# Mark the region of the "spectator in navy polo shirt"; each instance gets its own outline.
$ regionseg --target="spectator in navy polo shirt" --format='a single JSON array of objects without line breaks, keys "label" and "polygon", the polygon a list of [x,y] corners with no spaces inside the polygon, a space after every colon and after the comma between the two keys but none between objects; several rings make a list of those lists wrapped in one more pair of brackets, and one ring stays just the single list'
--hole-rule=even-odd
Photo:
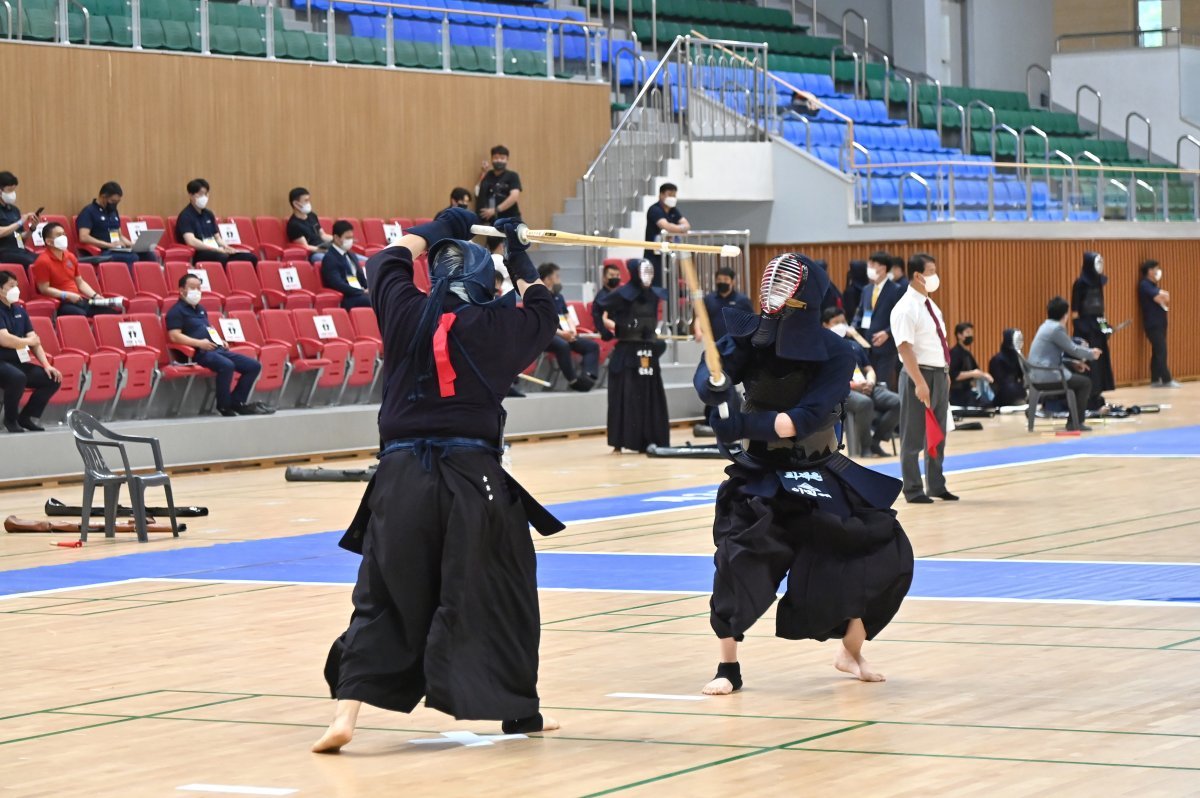
[{"label": "spectator in navy polo shirt", "polygon": [[[590,391],[594,386],[599,369],[599,346],[593,339],[581,338],[575,324],[571,320],[566,300],[562,295],[560,268],[557,264],[547,262],[538,266],[538,274],[545,286],[551,290],[559,323],[557,333],[545,350],[554,356],[570,388],[580,392]],[[571,353],[580,354],[582,373],[577,372]]]},{"label": "spectator in navy polo shirt", "polygon": [[333,225],[333,235],[330,248],[320,263],[321,280],[324,286],[342,294],[341,307],[347,310],[354,307],[371,307],[371,300],[367,292],[367,283],[363,267],[355,254],[351,251],[354,241],[353,227],[348,221],[340,220]]},{"label": "spectator in navy polo shirt", "polygon": [[157,257],[152,252],[136,253],[129,251],[133,244],[122,232],[118,206],[123,197],[123,190],[117,182],[111,180],[102,185],[97,198],[79,212],[76,222],[79,243],[100,250],[100,256],[106,260],[123,262],[131,267],[136,261],[155,261]]},{"label": "spectator in navy polo shirt", "polygon": [[215,214],[208,207],[210,184],[205,180],[197,177],[185,186],[191,202],[178,215],[175,228],[177,242],[194,248],[193,263],[204,261],[215,261],[224,265],[231,260],[248,261],[257,265],[257,258],[253,253],[237,251],[225,244],[221,237]]},{"label": "spectator in navy polo shirt", "polygon": [[[705,295],[704,300],[715,341],[721,339],[726,333],[726,328],[723,311],[724,307],[733,307],[748,313],[755,312],[747,296],[735,290],[735,272],[731,267],[723,266],[716,270],[716,290]],[[698,325],[695,330],[696,339],[701,340],[701,334]]]},{"label": "spectator in navy polo shirt", "polygon": [[[24,308],[20,304],[18,281],[12,273],[0,270],[0,389],[4,396],[4,426],[8,432],[43,431],[38,421],[50,399],[59,388],[63,376],[51,364]],[[22,410],[20,402],[27,388],[34,392]]]},{"label": "spectator in navy polo shirt", "polygon": [[18,180],[12,172],[0,171],[0,263],[12,263],[30,267],[38,256],[28,249],[28,239],[39,221],[39,217],[34,213],[23,214],[16,205]]},{"label": "spectator in navy polo shirt", "polygon": [[292,211],[286,226],[286,235],[289,242],[306,250],[310,261],[318,264],[323,258],[332,240],[332,235],[322,229],[318,215],[314,212],[311,202],[311,195],[308,189],[303,187],[295,187],[289,193],[289,201]]},{"label": "spectator in navy polo shirt", "polygon": [[[645,241],[655,241],[662,235],[687,233],[690,229],[690,224],[677,207],[677,185],[670,183],[663,183],[660,188],[657,202],[648,209],[646,215]],[[644,253],[644,258],[652,263],[654,268],[653,287],[663,287],[662,270],[662,258],[658,251],[647,249]]]},{"label": "spectator in navy polo shirt", "polygon": [[[251,357],[229,351],[217,328],[208,319],[207,311],[200,304],[202,291],[200,279],[192,274],[185,274],[179,281],[180,300],[167,312],[166,325],[170,342],[194,348],[193,361],[216,374],[217,411],[224,416],[267,414],[275,411],[260,402],[246,403],[262,365]],[[235,372],[239,377],[237,385],[231,389]]]}]

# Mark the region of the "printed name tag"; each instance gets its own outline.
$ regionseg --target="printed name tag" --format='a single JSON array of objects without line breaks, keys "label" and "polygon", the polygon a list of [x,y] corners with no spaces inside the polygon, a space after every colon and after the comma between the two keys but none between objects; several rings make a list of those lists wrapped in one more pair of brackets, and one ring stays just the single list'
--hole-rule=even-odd
[{"label": "printed name tag", "polygon": [[16,350],[17,356],[20,363],[29,363],[31,360],[30,352],[28,347],[23,347]]},{"label": "printed name tag", "polygon": [[403,234],[401,225],[397,224],[384,224],[383,227],[385,238],[388,244],[394,243],[400,239]]},{"label": "printed name tag", "polygon": [[129,238],[132,242],[136,242],[141,234],[149,229],[147,223],[139,221],[134,222],[129,222],[126,228]]},{"label": "printed name tag", "polygon": [[347,279],[348,284],[352,287],[357,289],[361,289],[362,287],[355,275],[350,275]]},{"label": "printed name tag", "polygon": [[212,237],[206,237],[201,240],[204,244],[210,247],[213,247],[217,245],[216,239]]},{"label": "printed name tag", "polygon": [[110,230],[110,244],[120,244],[120,234],[118,230]]},{"label": "printed name tag", "polygon": [[297,269],[294,267],[285,267],[279,269],[279,273],[282,284],[285,290],[290,291],[302,289]]},{"label": "printed name tag", "polygon": [[560,330],[567,332],[571,332],[571,326],[567,315],[560,315],[559,318],[560,326]]},{"label": "printed name tag", "polygon": [[866,310],[863,314],[862,324],[861,327],[869,330],[872,322],[873,316],[873,310]]},{"label": "printed name tag", "polygon": [[323,339],[337,338],[337,331],[332,316],[324,315],[314,317],[314,322],[318,338]]},{"label": "printed name tag", "polygon": [[222,223],[217,225],[221,236],[225,243],[230,244],[241,244],[240,234],[236,223]]},{"label": "printed name tag", "polygon": [[228,319],[222,318],[219,322],[221,329],[225,339],[230,342],[241,343],[246,341],[240,321],[236,319]]},{"label": "printed name tag", "polygon": [[122,337],[123,343],[126,348],[145,347],[146,343],[142,327],[140,322],[135,321],[131,322],[120,322],[119,327]]},{"label": "printed name tag", "polygon": [[201,290],[205,292],[211,292],[211,286],[207,272],[205,269],[189,268],[188,273],[193,275],[198,278],[201,284]]}]

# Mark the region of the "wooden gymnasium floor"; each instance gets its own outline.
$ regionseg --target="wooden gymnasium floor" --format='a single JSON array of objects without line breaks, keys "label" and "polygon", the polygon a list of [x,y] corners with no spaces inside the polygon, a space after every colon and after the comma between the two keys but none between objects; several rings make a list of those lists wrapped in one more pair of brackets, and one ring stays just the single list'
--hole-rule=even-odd
[{"label": "wooden gymnasium floor", "polygon": [[[543,590],[542,695],[546,712],[562,720],[563,731],[523,740],[492,740],[443,732],[497,733],[492,723],[461,723],[422,708],[409,717],[366,708],[358,737],[340,757],[307,752],[332,713],[320,672],[327,648],[349,617],[348,558],[337,558],[331,537],[285,538],[340,528],[350,518],[362,485],[285,483],[278,469],[181,476],[174,481],[180,502],[211,507],[179,541],[94,540],[82,549],[53,548],[47,535],[4,535],[0,540],[0,602],[0,796],[176,796],[216,794],[327,796],[468,796],[989,795],[1195,795],[1200,793],[1200,571],[1150,563],[1200,563],[1199,384],[1174,392],[1128,389],[1112,395],[1118,402],[1170,401],[1171,410],[1105,426],[1082,441],[1023,431],[1023,419],[1008,416],[951,436],[951,488],[963,498],[958,505],[900,506],[900,516],[921,559],[913,596],[867,654],[889,681],[861,685],[830,668],[835,644],[778,641],[768,618],[753,630],[741,656],[748,687],[738,696],[698,699],[697,690],[712,675],[717,657],[701,592],[708,571],[710,507],[691,501],[719,479],[720,463],[608,455],[600,438],[518,444],[514,452],[517,475],[544,501],[606,516],[537,542],[551,586],[601,584],[601,590]],[[77,501],[77,487],[0,492],[3,513],[37,517],[47,495]],[[297,571],[303,579],[242,581],[242,573]],[[244,562],[213,568],[203,557],[245,550]],[[55,585],[62,574],[65,589],[29,595],[29,585]],[[617,553],[696,557],[613,557]]]}]

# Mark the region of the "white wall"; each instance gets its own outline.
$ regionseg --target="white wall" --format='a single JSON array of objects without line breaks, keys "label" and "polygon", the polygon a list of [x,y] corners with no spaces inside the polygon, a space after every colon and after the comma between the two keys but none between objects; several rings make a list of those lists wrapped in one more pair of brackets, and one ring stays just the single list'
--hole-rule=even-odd
[{"label": "white wall", "polygon": [[[1020,91],[1026,88],[1025,76],[1027,67],[1034,62],[1049,67],[1054,51],[1053,3],[1046,0],[968,0],[965,4],[967,47],[967,84],[976,87]],[[1035,92],[1045,91],[1044,78],[1038,77],[1034,83]]]}]

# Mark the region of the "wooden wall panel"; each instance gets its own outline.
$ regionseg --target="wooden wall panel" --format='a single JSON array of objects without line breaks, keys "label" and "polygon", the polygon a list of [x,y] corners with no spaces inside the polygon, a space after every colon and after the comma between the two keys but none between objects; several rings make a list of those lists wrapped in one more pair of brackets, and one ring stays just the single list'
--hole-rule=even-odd
[{"label": "wooden wall panel", "polygon": [[1168,342],[1170,366],[1176,378],[1200,378],[1200,339],[1194,334],[1195,320],[1200,310],[1200,240],[1110,240],[954,240],[831,244],[751,247],[752,293],[766,263],[778,253],[796,251],[829,262],[831,279],[842,289],[851,259],[864,259],[878,248],[906,257],[917,252],[927,252],[938,260],[941,286],[935,298],[944,313],[949,328],[964,320],[975,323],[977,340],[973,350],[983,366],[999,348],[1003,329],[1016,326],[1025,332],[1027,344],[1045,317],[1044,308],[1050,298],[1058,294],[1069,300],[1072,285],[1080,271],[1085,250],[1103,253],[1109,280],[1105,293],[1107,315],[1113,326],[1132,318],[1131,326],[1113,335],[1110,343],[1117,383],[1123,385],[1148,382],[1150,349],[1142,331],[1136,292],[1140,263],[1149,257],[1159,260],[1164,270],[1163,287],[1173,295]]},{"label": "wooden wall panel", "polygon": [[[1136,26],[1136,0],[1054,0],[1054,33],[1056,37],[1066,34],[1100,32],[1132,31]],[[1099,42],[1100,48],[1120,46],[1117,39],[1109,39]],[[1090,43],[1086,42],[1069,47],[1064,45],[1064,51],[1081,48],[1090,49]]]},{"label": "wooden wall panel", "polygon": [[0,74],[13,76],[33,91],[9,107],[0,141],[0,169],[12,170],[21,179],[19,206],[71,215],[84,206],[105,180],[117,179],[126,191],[124,209],[137,213],[174,214],[186,205],[185,183],[193,177],[205,177],[213,185],[211,206],[220,214],[288,214],[287,191],[298,184],[311,188],[318,213],[356,216],[426,216],[446,206],[453,186],[473,187],[490,146],[501,142],[512,150],[511,163],[523,178],[522,210],[533,226],[547,226],[610,133],[608,90],[605,86],[402,71],[0,43]]}]

